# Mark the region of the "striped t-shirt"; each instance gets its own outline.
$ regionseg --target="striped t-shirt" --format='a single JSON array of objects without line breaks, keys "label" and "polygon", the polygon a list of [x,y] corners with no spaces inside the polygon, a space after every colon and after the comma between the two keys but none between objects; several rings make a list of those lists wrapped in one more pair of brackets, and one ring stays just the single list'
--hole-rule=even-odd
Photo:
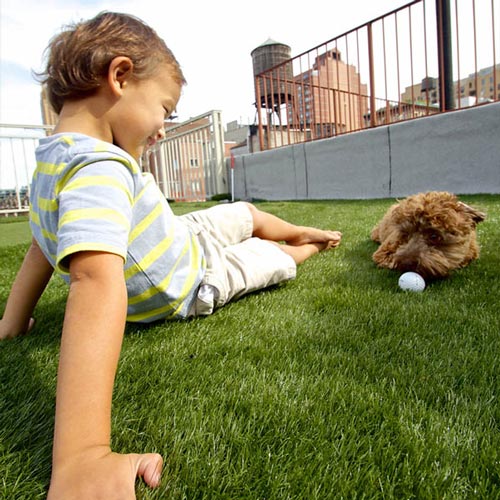
[{"label": "striped t-shirt", "polygon": [[34,237],[56,272],[69,282],[68,256],[79,251],[102,251],[120,255],[124,260],[124,271],[128,295],[127,321],[149,322],[164,318],[184,318],[188,312],[205,271],[205,262],[203,252],[196,238],[172,211],[151,175],[142,173],[136,161],[123,150],[111,144],[80,134],[57,134],[40,140],[36,153],[37,163],[31,190],[30,224]]}]

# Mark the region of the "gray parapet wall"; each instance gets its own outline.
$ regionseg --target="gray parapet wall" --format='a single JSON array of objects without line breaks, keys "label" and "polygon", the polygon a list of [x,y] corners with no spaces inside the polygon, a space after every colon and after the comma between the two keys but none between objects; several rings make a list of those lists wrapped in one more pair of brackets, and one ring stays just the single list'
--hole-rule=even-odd
[{"label": "gray parapet wall", "polygon": [[481,106],[437,115],[341,136],[252,154],[236,156],[234,174],[235,198],[243,199],[290,200],[321,199],[364,199],[406,196],[417,192],[431,190],[445,190],[461,194],[474,194],[481,193],[500,194],[500,103],[492,103]]}]

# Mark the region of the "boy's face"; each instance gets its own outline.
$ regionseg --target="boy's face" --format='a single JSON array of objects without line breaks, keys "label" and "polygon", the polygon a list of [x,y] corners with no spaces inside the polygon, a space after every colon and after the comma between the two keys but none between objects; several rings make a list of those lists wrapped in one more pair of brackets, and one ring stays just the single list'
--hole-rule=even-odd
[{"label": "boy's face", "polygon": [[153,145],[164,133],[164,121],[175,109],[180,97],[181,87],[171,76],[171,68],[167,65],[163,65],[152,77],[142,80],[129,79],[123,82],[123,94],[118,106],[120,106],[119,117],[113,126],[113,142],[127,152],[136,159],[140,157],[146,148]]}]

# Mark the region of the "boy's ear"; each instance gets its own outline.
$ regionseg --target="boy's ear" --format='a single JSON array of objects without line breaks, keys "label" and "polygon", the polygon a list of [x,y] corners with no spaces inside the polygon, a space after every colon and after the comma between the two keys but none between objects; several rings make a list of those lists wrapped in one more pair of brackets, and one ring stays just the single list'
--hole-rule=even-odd
[{"label": "boy's ear", "polygon": [[128,81],[131,80],[133,73],[133,61],[128,57],[124,56],[114,57],[109,66],[108,73],[108,83],[113,92],[117,95],[121,95],[122,92]]}]

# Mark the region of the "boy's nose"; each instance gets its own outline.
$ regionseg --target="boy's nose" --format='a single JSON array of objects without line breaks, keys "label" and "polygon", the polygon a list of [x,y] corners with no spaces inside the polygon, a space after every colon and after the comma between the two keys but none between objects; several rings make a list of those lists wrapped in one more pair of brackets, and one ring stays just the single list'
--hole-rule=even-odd
[{"label": "boy's nose", "polygon": [[157,141],[161,140],[165,138],[166,134],[164,127],[163,127],[157,131],[156,139]]}]

